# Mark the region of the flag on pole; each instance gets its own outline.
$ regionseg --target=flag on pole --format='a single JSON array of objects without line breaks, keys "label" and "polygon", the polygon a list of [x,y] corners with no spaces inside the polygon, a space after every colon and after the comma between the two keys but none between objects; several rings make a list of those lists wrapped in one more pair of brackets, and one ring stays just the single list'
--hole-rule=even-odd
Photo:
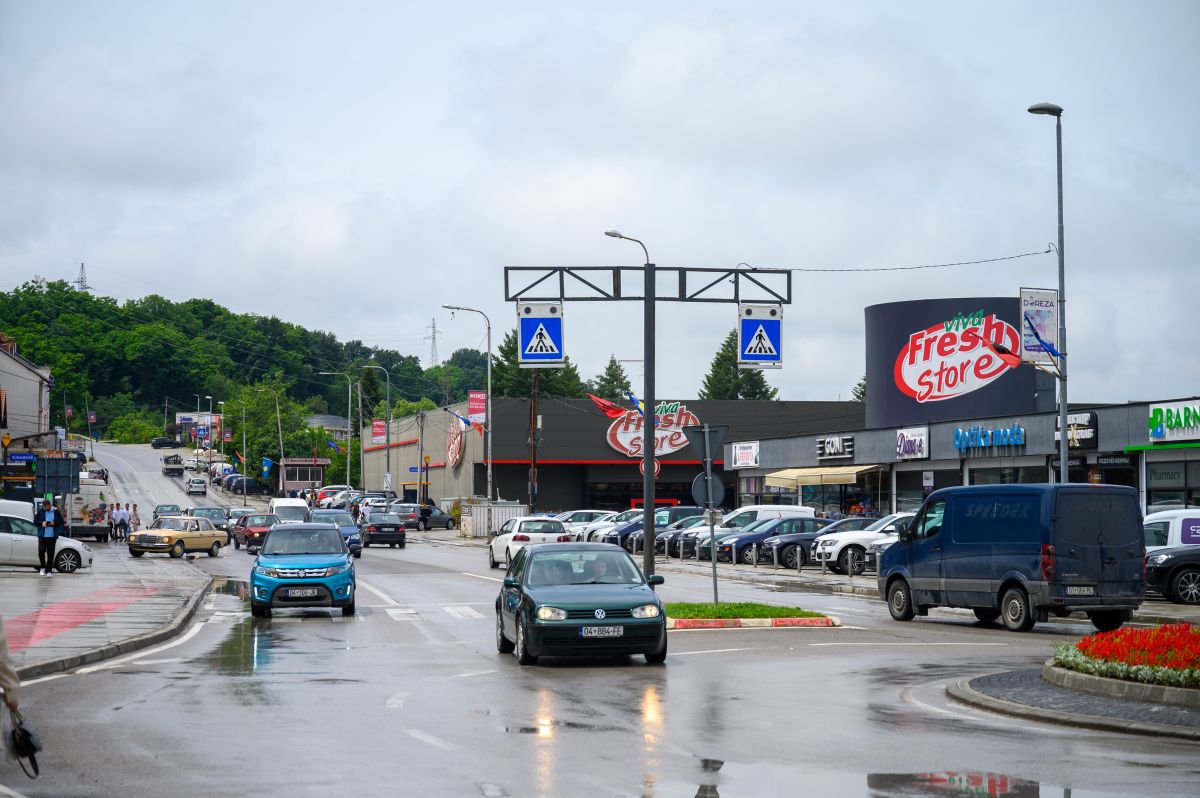
[{"label": "flag on pole", "polygon": [[245,463],[246,457],[236,450],[235,451],[235,455],[239,462]]},{"label": "flag on pole", "polygon": [[484,433],[483,425],[477,422],[473,422],[466,418],[446,408],[443,409],[458,420],[462,426],[464,430],[469,428],[474,429],[482,436]]},{"label": "flag on pole", "polygon": [[342,447],[335,441],[331,439],[327,439],[327,445],[334,450],[337,454],[344,454],[346,450]]},{"label": "flag on pole", "polygon": [[1020,356],[1002,344],[996,343],[981,335],[976,330],[968,329],[963,331],[962,335],[964,339],[976,338],[987,348],[996,354],[1004,364],[1011,368],[1014,368],[1022,363]]},{"label": "flag on pole", "polygon": [[1055,358],[1061,358],[1061,354],[1055,349],[1055,347],[1042,338],[1028,313],[1024,313],[1024,319],[1030,331],[1037,341],[1044,349],[1050,355]]},{"label": "flag on pole", "polygon": [[625,415],[626,410],[612,402],[601,398],[595,395],[588,393],[587,395],[593,402],[596,406],[606,417],[616,419]]},{"label": "flag on pole", "polygon": [[261,467],[261,477],[265,479],[269,478],[274,462],[267,457],[263,457]]},{"label": "flag on pole", "polygon": [[[645,418],[645,403],[636,397],[631,390],[627,390],[626,393],[629,399],[642,417]],[[656,425],[658,421],[652,420],[652,424]]]}]

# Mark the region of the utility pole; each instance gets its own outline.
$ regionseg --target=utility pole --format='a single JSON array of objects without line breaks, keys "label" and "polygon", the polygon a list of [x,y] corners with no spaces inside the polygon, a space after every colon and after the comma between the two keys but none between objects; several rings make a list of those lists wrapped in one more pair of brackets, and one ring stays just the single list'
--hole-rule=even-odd
[{"label": "utility pole", "polygon": [[423,410],[417,410],[417,421],[419,433],[418,444],[419,442],[419,451],[417,467],[417,501],[419,505],[424,503],[423,496],[428,497],[424,490],[424,479],[426,475],[426,467],[424,461],[424,424],[425,414]]},{"label": "utility pole", "polygon": [[529,513],[534,513],[536,509],[538,488],[537,483],[537,472],[538,418],[536,411],[538,388],[538,380],[539,372],[535,371],[532,377],[529,432],[530,456],[529,487]]},{"label": "utility pole", "polygon": [[168,413],[168,408],[167,397],[168,396],[164,395],[163,406],[163,427],[164,435],[166,432]]},{"label": "utility pole", "polygon": [[243,446],[242,450],[243,498],[243,507],[247,506],[248,483],[249,479],[248,468],[250,460],[246,445],[246,414],[245,416],[246,405],[244,394],[241,399],[242,409],[242,430]]},{"label": "utility pole", "polygon": [[360,489],[365,492],[365,476],[363,472],[364,463],[363,458],[363,445],[364,445],[362,433],[363,417],[362,394],[362,384],[361,379],[356,381],[356,385],[358,390],[358,424],[356,428],[358,435],[359,442],[360,470]]}]

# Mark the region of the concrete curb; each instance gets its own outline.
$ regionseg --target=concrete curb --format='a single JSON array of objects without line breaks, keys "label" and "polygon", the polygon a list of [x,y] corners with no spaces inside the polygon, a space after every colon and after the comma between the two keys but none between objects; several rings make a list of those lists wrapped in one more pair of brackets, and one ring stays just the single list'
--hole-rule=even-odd
[{"label": "concrete curb", "polygon": [[1200,709],[1200,689],[1175,687],[1137,682],[1091,675],[1056,666],[1051,658],[1043,666],[1042,679],[1061,688],[1112,698],[1159,703],[1196,709]]},{"label": "concrete curb", "polygon": [[825,628],[842,626],[840,619],[831,616],[816,618],[757,618],[735,619],[679,619],[668,617],[666,622],[668,630],[677,630],[702,629],[707,630],[737,628]]},{"label": "concrete curb", "polygon": [[18,677],[25,680],[69,670],[150,647],[170,639],[180,633],[192,620],[201,600],[206,596],[213,582],[212,577],[199,569],[189,566],[207,578],[204,585],[193,592],[181,612],[177,613],[172,620],[158,630],[69,656],[27,664],[17,668]]},{"label": "concrete curb", "polygon": [[1062,725],[1105,731],[1200,741],[1200,729],[1106,718],[1105,717],[1049,710],[993,697],[971,688],[969,678],[946,685],[946,694],[951,698],[962,703],[1009,716]]}]

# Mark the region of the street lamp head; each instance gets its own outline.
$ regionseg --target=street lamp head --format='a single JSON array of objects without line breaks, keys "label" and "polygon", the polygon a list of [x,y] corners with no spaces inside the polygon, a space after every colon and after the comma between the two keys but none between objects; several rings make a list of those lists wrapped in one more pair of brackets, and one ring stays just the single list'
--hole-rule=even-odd
[{"label": "street lamp head", "polygon": [[211,400],[213,397],[209,395],[205,395],[205,399]]},{"label": "street lamp head", "polygon": [[1028,112],[1032,114],[1051,115],[1051,116],[1060,117],[1064,111],[1062,107],[1052,103],[1043,102],[1032,105],[1028,108]]},{"label": "street lamp head", "polygon": [[610,237],[617,238],[625,238],[620,232],[615,229],[609,229],[605,230],[605,235]]}]

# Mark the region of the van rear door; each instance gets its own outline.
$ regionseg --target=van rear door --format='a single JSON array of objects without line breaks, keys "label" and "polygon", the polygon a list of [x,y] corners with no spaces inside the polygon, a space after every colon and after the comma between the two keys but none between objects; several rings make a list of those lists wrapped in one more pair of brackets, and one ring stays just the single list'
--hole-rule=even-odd
[{"label": "van rear door", "polygon": [[1095,596],[1099,598],[1136,598],[1142,595],[1145,548],[1141,515],[1136,493],[1132,489],[1112,487],[1083,487],[1076,489],[1064,487],[1057,492],[1052,533],[1057,562],[1057,587],[1052,588],[1052,594],[1072,598]]}]

